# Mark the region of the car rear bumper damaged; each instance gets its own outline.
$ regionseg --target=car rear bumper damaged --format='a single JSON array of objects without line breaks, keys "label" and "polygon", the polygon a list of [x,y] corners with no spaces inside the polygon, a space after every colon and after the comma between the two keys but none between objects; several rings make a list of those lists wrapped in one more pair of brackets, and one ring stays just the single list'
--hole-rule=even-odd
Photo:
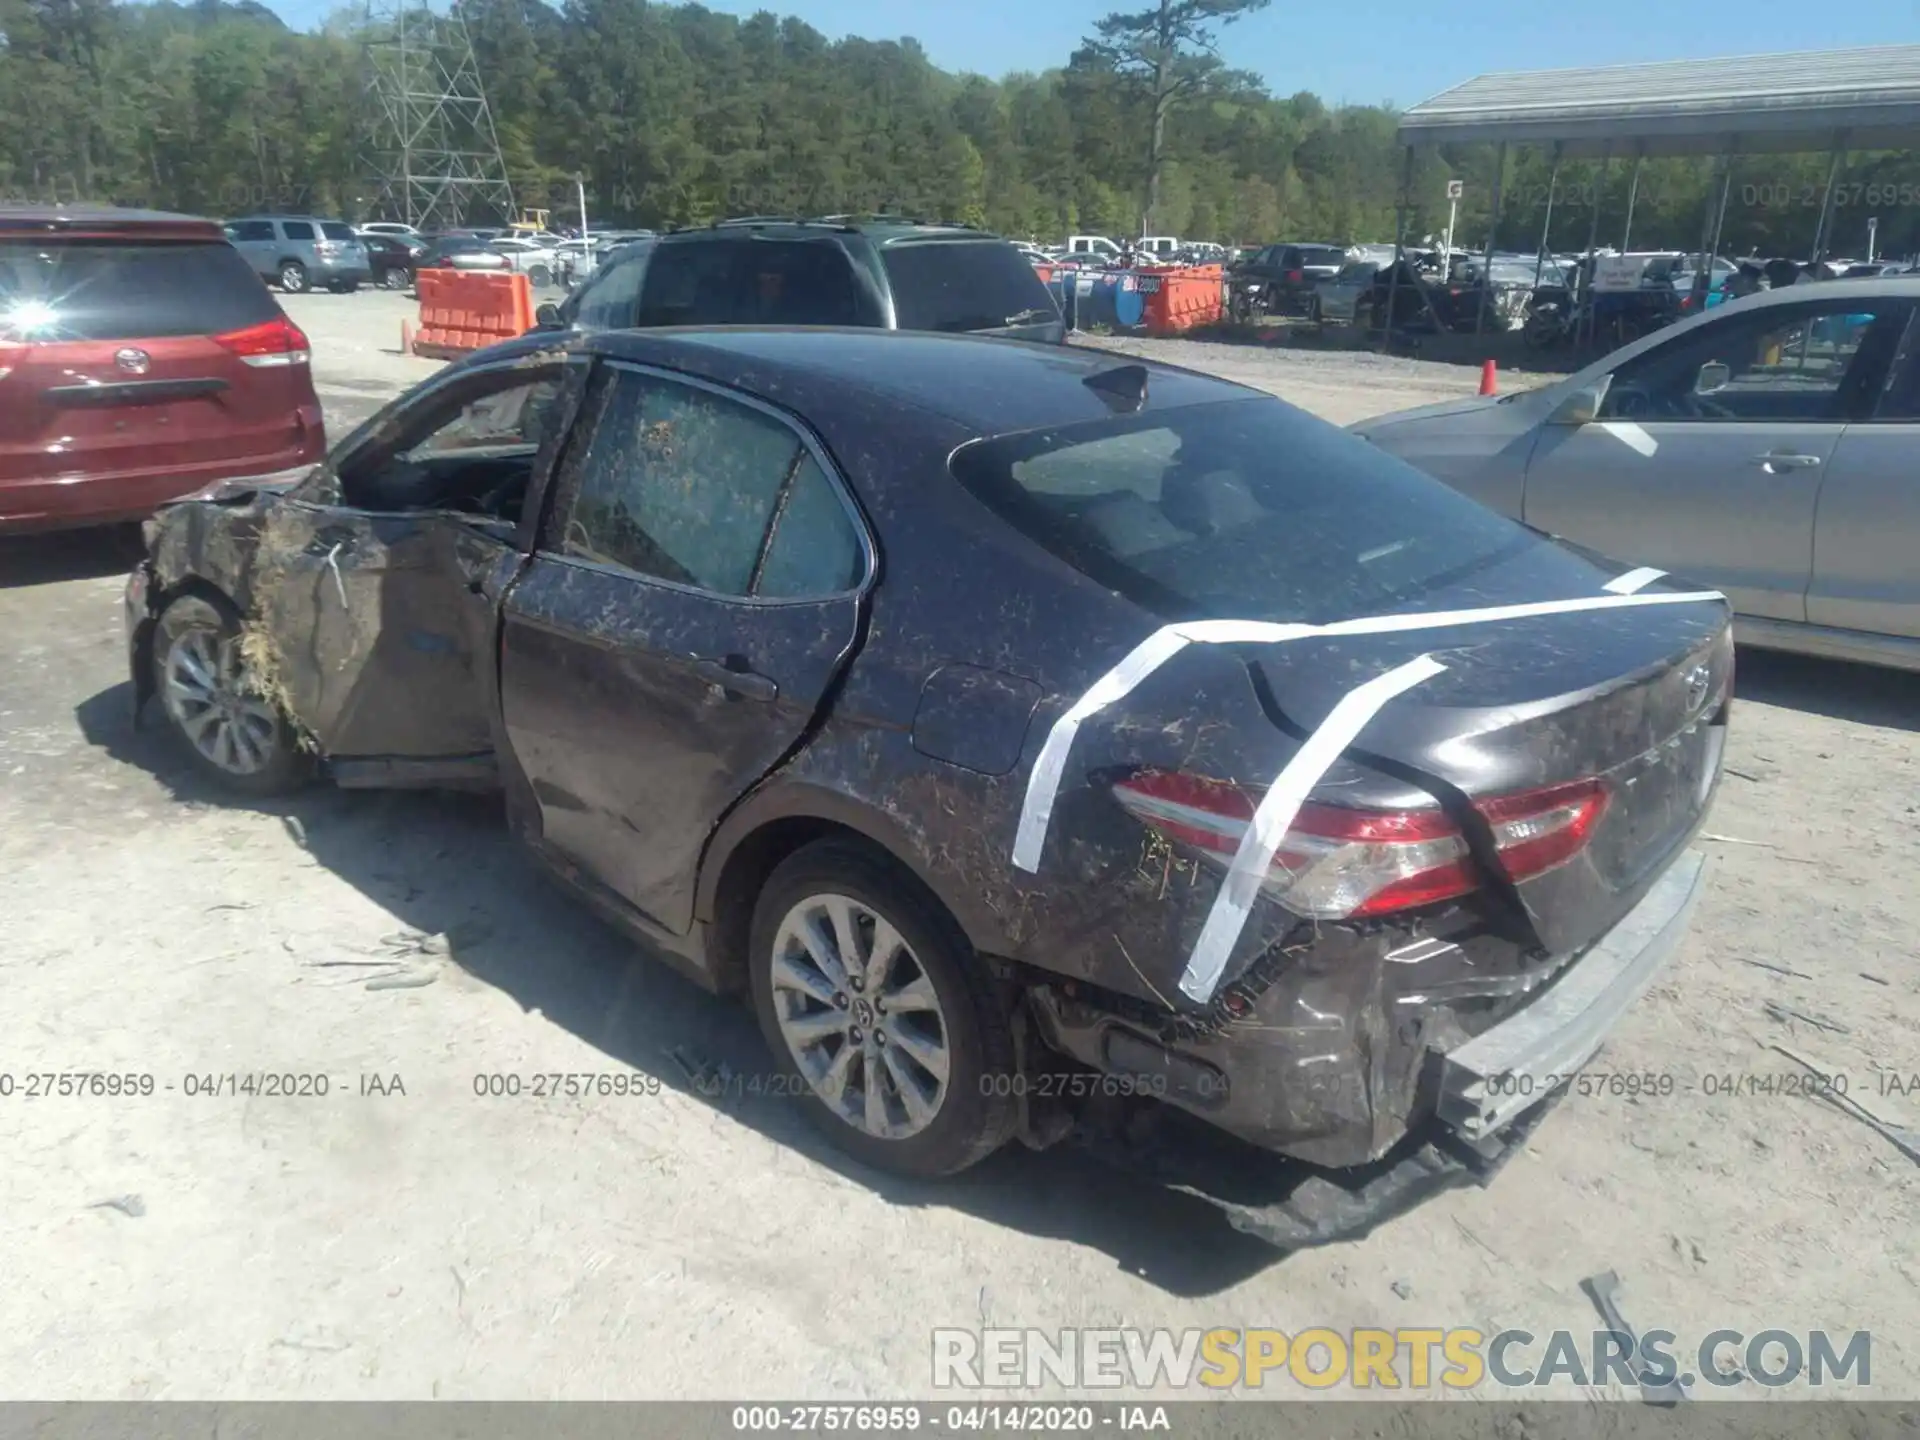
[{"label": "car rear bumper damaged", "polygon": [[1470,941],[1472,956],[1447,939],[1325,926],[1308,952],[1288,958],[1244,1013],[1205,1022],[1162,1025],[1094,998],[1083,987],[1044,985],[1030,992],[1034,1017],[1046,1043],[1072,1060],[1125,1083],[1129,1091],[1165,1101],[1254,1146],[1324,1167],[1372,1166],[1400,1150],[1409,1134],[1437,1126],[1471,1148],[1492,1140],[1560,1088],[1596,1052],[1627,1008],[1645,991],[1679,943],[1703,885],[1704,858],[1685,850],[1620,921],[1579,955],[1544,961],[1501,950],[1484,934]]},{"label": "car rear bumper damaged", "polygon": [[1680,942],[1703,887],[1707,864],[1701,851],[1685,851],[1629,913],[1529,1005],[1445,1055],[1438,1112],[1443,1121],[1471,1138],[1495,1134],[1592,1058],[1626,1010],[1643,994]]}]

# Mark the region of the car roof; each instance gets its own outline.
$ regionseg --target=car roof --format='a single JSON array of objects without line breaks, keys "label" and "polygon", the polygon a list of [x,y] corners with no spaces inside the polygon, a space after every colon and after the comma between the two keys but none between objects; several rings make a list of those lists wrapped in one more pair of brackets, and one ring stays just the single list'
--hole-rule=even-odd
[{"label": "car roof", "polygon": [[[1849,303],[1862,297],[1882,297],[1892,299],[1920,300],[1920,275],[1901,274],[1859,277],[1848,282],[1845,292],[1850,298]],[[1791,286],[1760,292],[1729,303],[1741,306],[1741,313],[1769,307],[1802,304],[1819,298],[1823,292],[1819,287],[1808,288]],[[1715,317],[1726,313],[1726,307],[1717,307],[1712,313]]]},{"label": "car roof", "polygon": [[602,332],[582,342],[585,349],[641,363],[655,364],[752,391],[801,410],[860,397],[941,416],[980,437],[1109,417],[1115,412],[1085,380],[1116,368],[1139,367],[1147,373],[1146,411],[1231,400],[1265,398],[1265,393],[1208,375],[1097,348],[1021,342],[994,337],[865,328],[785,327],[689,327]]},{"label": "car roof", "polygon": [[223,239],[219,223],[207,218],[162,211],[87,204],[61,205],[0,204],[0,233],[39,232],[117,233],[131,231],[154,234],[171,233],[177,237]]},{"label": "car roof", "polygon": [[938,223],[893,216],[868,217],[835,215],[811,218],[768,216],[741,217],[717,221],[710,225],[668,231],[660,239],[676,243],[743,232],[787,238],[812,238],[824,232],[862,235],[878,246],[921,240],[969,240],[1002,241],[1002,236],[958,223]]}]

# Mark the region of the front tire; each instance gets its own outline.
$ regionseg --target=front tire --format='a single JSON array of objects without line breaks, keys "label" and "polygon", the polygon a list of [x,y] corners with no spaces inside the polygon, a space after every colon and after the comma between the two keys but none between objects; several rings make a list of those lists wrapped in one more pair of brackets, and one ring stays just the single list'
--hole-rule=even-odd
[{"label": "front tire", "polygon": [[410,283],[408,272],[403,269],[395,268],[386,272],[382,281],[384,288],[390,291],[403,291],[407,289]]},{"label": "front tire", "polygon": [[800,850],[776,868],[757,899],[751,932],[750,977],[756,1015],[778,1066],[803,1084],[809,1118],[834,1145],[874,1168],[916,1177],[948,1176],[978,1163],[1012,1136],[1019,1116],[1013,1088],[1014,1051],[1006,1003],[955,922],[900,868],[869,850],[840,841],[822,841]]},{"label": "front tire", "polygon": [[529,269],[528,276],[530,284],[533,288],[543,289],[551,286],[553,278],[551,270],[547,266],[536,264]]},{"label": "front tire", "polygon": [[278,271],[279,284],[285,293],[294,294],[303,293],[309,289],[310,282],[307,270],[299,261],[289,261],[283,262]]},{"label": "front tire", "polygon": [[240,655],[241,624],[236,611],[196,594],[175,599],[162,614],[156,628],[153,657],[155,690],[161,700],[170,729],[182,740],[197,773],[231,791],[255,797],[288,793],[301,787],[312,772],[289,723],[249,678]]}]

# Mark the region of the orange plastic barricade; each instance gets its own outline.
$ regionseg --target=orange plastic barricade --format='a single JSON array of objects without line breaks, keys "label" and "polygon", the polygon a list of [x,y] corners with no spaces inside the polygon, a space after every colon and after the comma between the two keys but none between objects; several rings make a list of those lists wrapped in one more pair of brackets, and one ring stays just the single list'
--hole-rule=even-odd
[{"label": "orange plastic barricade", "polygon": [[415,274],[419,308],[419,326],[413,342],[413,353],[431,358],[450,359],[529,332],[534,326],[530,285],[527,276],[519,273],[425,269]]},{"label": "orange plastic barricade", "polygon": [[1145,293],[1143,323],[1148,332],[1155,335],[1175,335],[1203,326],[1218,323],[1221,318],[1221,267],[1213,266],[1160,270],[1143,275],[1141,287]]}]

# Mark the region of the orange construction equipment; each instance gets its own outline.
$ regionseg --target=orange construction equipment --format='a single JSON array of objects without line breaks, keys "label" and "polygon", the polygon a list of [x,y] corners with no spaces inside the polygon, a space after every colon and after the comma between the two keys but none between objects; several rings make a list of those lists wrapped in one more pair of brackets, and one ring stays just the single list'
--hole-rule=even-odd
[{"label": "orange construction equipment", "polygon": [[413,354],[434,358],[450,359],[526,333],[534,327],[530,284],[527,276],[516,272],[498,272],[425,269],[417,272],[416,283],[419,305],[419,327],[413,338]]},{"label": "orange construction equipment", "polygon": [[1491,396],[1497,394],[1497,369],[1495,361],[1490,358],[1483,361],[1478,394],[1482,396]]}]

